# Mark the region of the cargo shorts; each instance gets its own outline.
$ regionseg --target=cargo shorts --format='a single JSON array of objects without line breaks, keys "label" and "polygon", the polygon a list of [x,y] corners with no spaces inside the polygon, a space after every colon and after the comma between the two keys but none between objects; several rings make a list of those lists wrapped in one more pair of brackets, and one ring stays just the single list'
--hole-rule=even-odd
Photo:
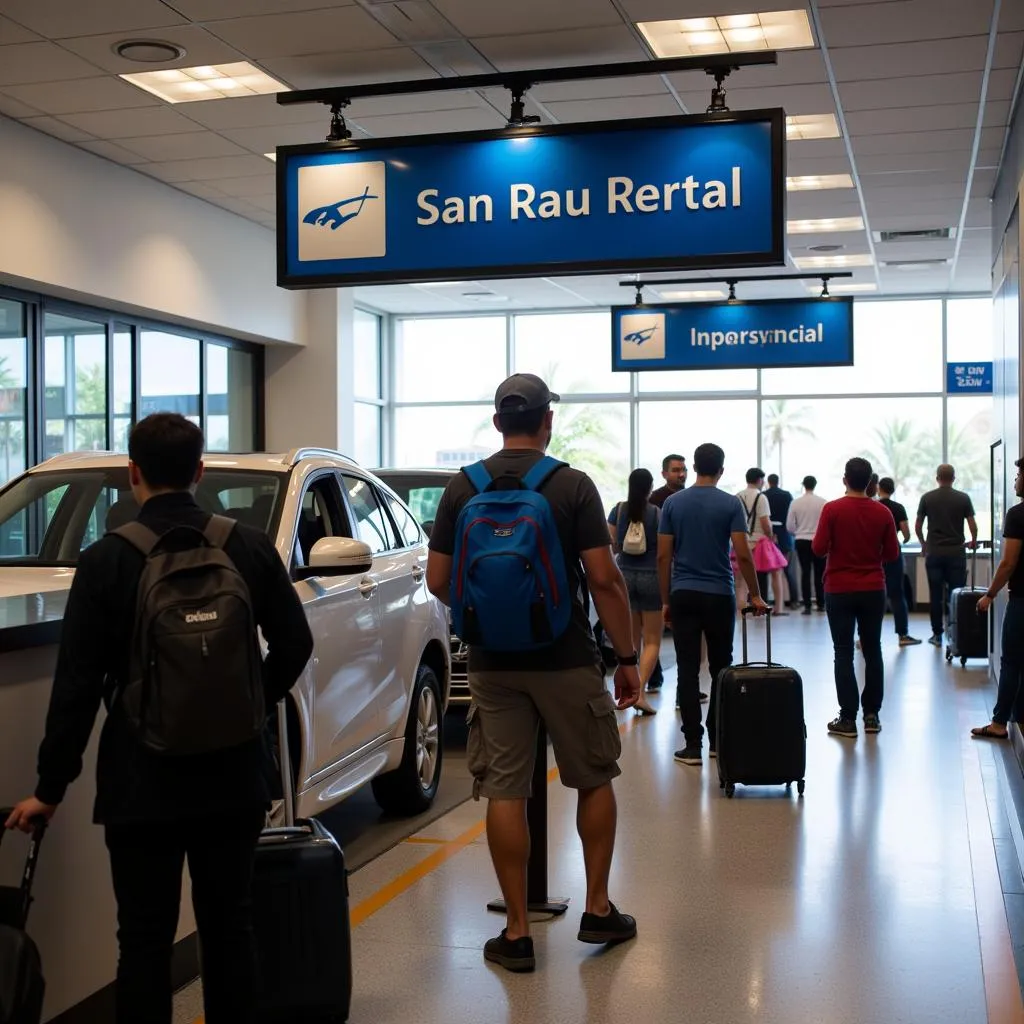
[{"label": "cargo shorts", "polygon": [[535,764],[538,726],[542,720],[550,738],[562,782],[567,788],[583,790],[601,787],[622,773],[617,764],[622,749],[615,704],[599,667],[589,666],[561,671],[541,672],[471,672],[468,678],[472,701],[467,717],[468,734],[467,749],[468,768],[474,779],[474,799],[528,799],[532,794],[532,781]]}]

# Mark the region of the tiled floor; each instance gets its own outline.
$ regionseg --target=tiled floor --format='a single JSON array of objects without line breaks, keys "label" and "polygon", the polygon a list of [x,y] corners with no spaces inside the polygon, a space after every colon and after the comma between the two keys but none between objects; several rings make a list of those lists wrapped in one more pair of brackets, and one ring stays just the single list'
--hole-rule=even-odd
[{"label": "tiled floor", "polygon": [[[502,924],[484,905],[497,892],[480,824],[483,806],[466,802],[415,837],[438,842],[402,843],[351,876],[355,983],[351,1023],[596,1024],[606,1021],[795,1024],[1008,1024],[1024,1020],[1006,913],[1024,929],[1024,883],[1010,819],[1013,801],[1005,774],[1013,754],[967,737],[968,725],[985,722],[992,695],[985,666],[951,667],[929,646],[900,650],[886,637],[887,690],[881,735],[849,741],[826,736],[824,725],[836,709],[826,622],[818,615],[781,620],[775,629],[775,659],[799,668],[804,679],[809,737],[806,798],[777,789],[739,789],[733,801],[721,795],[714,766],[684,767],[671,760],[679,735],[670,686],[657,698],[661,711],[653,720],[627,717],[619,796],[620,822],[612,897],[639,920],[639,939],[607,952],[575,941],[584,884],[572,795],[556,783],[549,787],[551,894],[573,897],[566,918],[536,924],[538,973],[515,977],[482,962],[481,946]],[[191,1023],[200,1011],[194,989],[183,999],[178,1020]]]}]

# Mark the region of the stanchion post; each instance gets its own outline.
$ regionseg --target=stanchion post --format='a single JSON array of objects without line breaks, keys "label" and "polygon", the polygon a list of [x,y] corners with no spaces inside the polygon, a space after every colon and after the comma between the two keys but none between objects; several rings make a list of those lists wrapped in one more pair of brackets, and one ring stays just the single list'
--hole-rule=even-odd
[{"label": "stanchion post", "polygon": [[[568,910],[569,898],[553,898],[548,896],[548,810],[547,803],[548,785],[547,752],[548,746],[546,730],[542,722],[538,727],[536,756],[532,784],[532,796],[527,802],[527,821],[530,834],[530,853],[527,872],[527,899],[529,912],[557,916],[564,914]],[[504,899],[499,898],[488,903],[486,908],[491,911],[505,913],[507,908]]]}]

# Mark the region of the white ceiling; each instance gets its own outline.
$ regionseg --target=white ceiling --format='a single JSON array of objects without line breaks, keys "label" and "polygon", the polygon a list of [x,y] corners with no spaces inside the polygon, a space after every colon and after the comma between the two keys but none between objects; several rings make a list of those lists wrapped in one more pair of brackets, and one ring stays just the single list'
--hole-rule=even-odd
[{"label": "white ceiling", "polygon": [[[170,105],[116,78],[117,73],[153,69],[117,57],[111,47],[126,38],[156,38],[185,46],[186,56],[161,68],[251,60],[294,89],[535,67],[634,60],[650,57],[633,21],[718,15],[801,6],[799,0],[517,0],[55,0],[0,0],[0,113],[273,229],[275,166],[262,155],[278,145],[319,141],[327,131],[328,115],[320,105],[279,107],[271,95]],[[808,255],[809,245],[842,245],[841,253],[874,253],[879,266],[854,270],[854,281],[878,284],[878,294],[989,291],[991,257],[990,202],[1024,56],[1024,0],[1003,0],[991,60],[988,52],[994,0],[805,0],[819,31],[816,49],[780,53],[778,66],[741,70],[728,82],[731,108],[783,106],[790,115],[836,113],[845,130],[842,138],[788,144],[789,175],[849,173],[857,189],[789,194],[789,219],[867,215],[867,231],[790,236],[790,258]],[[700,73],[542,85],[528,94],[528,109],[550,124],[704,111],[711,81]],[[632,299],[615,276],[493,282],[473,288],[378,287],[358,289],[361,301],[391,312],[439,312],[504,308],[582,308]],[[369,99],[355,102],[346,114],[357,138],[501,128],[508,113],[507,93],[487,90]],[[961,240],[875,244],[870,231],[962,227]],[[746,285],[740,298],[803,294],[801,285]],[[921,271],[886,268],[883,260],[949,260]],[[508,299],[488,303],[464,298],[462,292],[489,290]]]}]

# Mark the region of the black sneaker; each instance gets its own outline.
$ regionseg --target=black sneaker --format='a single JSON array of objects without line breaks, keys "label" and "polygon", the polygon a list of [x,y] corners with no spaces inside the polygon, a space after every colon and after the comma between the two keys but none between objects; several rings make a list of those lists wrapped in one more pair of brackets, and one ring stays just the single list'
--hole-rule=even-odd
[{"label": "black sneaker", "polygon": [[685,765],[700,766],[703,762],[701,745],[689,745],[684,748],[675,752],[674,756],[674,760]]},{"label": "black sneaker", "polygon": [[943,643],[942,634],[936,633],[929,638],[928,643],[936,647],[941,647]]},{"label": "black sneaker", "polygon": [[810,607],[806,607],[802,610],[801,614],[805,616],[809,616],[813,613]]},{"label": "black sneaker", "polygon": [[882,729],[879,717],[877,713],[865,713],[863,717],[863,724],[865,733],[879,733]]},{"label": "black sneaker", "polygon": [[827,727],[830,734],[850,738],[856,738],[858,733],[856,721],[839,715],[833,720],[829,722]]},{"label": "black sneaker", "polygon": [[512,941],[506,937],[506,932],[504,928],[500,935],[487,941],[484,948],[484,960],[495,963],[512,972],[529,972],[534,970],[536,964],[532,937],[523,937]]},{"label": "black sneaker", "polygon": [[637,934],[636,920],[632,916],[620,913],[613,903],[609,902],[610,912],[604,916],[588,913],[583,913],[578,934],[578,940],[585,943],[598,944],[617,943],[634,939]]}]

